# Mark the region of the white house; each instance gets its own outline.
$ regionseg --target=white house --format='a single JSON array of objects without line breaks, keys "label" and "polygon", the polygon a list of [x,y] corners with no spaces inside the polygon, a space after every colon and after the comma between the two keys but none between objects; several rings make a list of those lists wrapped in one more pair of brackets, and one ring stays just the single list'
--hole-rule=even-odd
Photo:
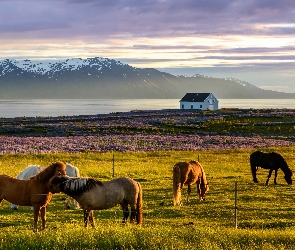
[{"label": "white house", "polygon": [[186,93],[186,94],[180,101],[180,109],[195,109],[208,110],[206,109],[213,110],[217,110],[218,108],[218,101],[214,96],[212,93]]}]

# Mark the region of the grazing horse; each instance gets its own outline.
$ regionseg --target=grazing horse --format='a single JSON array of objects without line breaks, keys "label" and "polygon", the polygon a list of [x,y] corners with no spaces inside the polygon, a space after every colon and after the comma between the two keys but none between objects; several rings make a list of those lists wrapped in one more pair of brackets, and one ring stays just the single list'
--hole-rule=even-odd
[{"label": "grazing horse", "polygon": [[257,152],[253,152],[250,156],[250,162],[253,179],[254,183],[258,183],[257,176],[256,178],[256,173],[259,167],[266,169],[270,169],[269,172],[268,177],[266,181],[266,185],[268,185],[269,180],[273,171],[275,171],[274,184],[277,184],[276,180],[277,176],[278,169],[280,169],[284,172],[285,176],[284,177],[286,181],[288,184],[292,184],[293,172],[288,166],[287,162],[285,160],[280,154],[273,152],[269,153],[265,153],[260,151],[255,151]]},{"label": "grazing horse", "polygon": [[193,160],[189,162],[179,162],[174,165],[173,170],[173,194],[174,206],[177,205],[182,205],[181,192],[184,184],[188,185],[187,196],[187,202],[191,201],[190,200],[191,187],[195,182],[197,185],[197,189],[199,196],[200,201],[205,200],[205,195],[209,188],[206,178],[206,176],[203,168],[199,162]]},{"label": "grazing horse", "polygon": [[85,227],[87,227],[89,220],[93,227],[95,227],[93,210],[101,210],[110,208],[120,204],[123,212],[123,223],[126,223],[129,216],[128,204],[131,208],[130,222],[132,223],[136,220],[137,224],[142,224],[142,189],[140,184],[134,180],[126,177],[118,178],[110,181],[104,182],[91,178],[73,178],[64,176],[66,177],[53,177],[50,181],[49,188],[52,193],[62,192],[70,196],[79,202],[80,206],[84,211],[84,219]]},{"label": "grazing horse", "polygon": [[[39,173],[45,169],[45,167],[42,167],[38,165],[32,165],[34,166],[29,166],[22,171],[17,177],[17,179],[23,180],[27,180],[31,178],[33,176]],[[80,176],[78,168],[70,164],[66,163],[66,174],[71,177],[78,177]],[[71,199],[72,199],[69,195],[67,200],[66,207],[66,208],[70,209],[71,205]],[[74,204],[74,209],[78,209],[79,207],[79,205],[77,201],[75,200],[73,200]],[[16,210],[18,209],[18,205],[14,204],[11,204],[11,208],[14,210]],[[33,208],[30,209],[33,210]]]},{"label": "grazing horse", "polygon": [[62,162],[56,162],[46,168],[38,174],[28,180],[20,180],[7,175],[0,175],[0,204],[4,199],[12,203],[23,206],[34,206],[34,231],[38,231],[38,226],[37,228],[39,213],[41,214],[42,226],[42,230],[44,230],[46,226],[46,208],[52,197],[52,194],[49,190],[49,180],[54,176],[66,175],[66,164]]}]

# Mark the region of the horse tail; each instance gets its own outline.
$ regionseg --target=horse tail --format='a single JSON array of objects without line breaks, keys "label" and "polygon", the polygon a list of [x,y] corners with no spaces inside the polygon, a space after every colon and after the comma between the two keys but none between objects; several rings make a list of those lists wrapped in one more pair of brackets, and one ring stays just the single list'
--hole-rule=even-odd
[{"label": "horse tail", "polygon": [[142,193],[142,189],[140,183],[137,182],[137,183],[139,190],[138,196],[137,199],[136,212],[136,216],[137,224],[141,225],[143,221],[143,208]]},{"label": "horse tail", "polygon": [[181,194],[181,187],[180,189],[181,181],[181,175],[180,168],[178,164],[175,164],[173,168],[173,196],[174,206],[180,204]]}]

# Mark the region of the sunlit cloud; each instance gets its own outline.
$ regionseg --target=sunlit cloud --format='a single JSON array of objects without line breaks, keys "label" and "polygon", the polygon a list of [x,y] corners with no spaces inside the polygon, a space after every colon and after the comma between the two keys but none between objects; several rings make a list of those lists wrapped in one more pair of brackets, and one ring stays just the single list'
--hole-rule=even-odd
[{"label": "sunlit cloud", "polygon": [[[289,77],[293,74],[285,70],[294,66],[295,60],[295,24],[294,20],[295,4],[294,0],[285,0],[280,2],[272,0],[267,1],[215,0],[209,1],[187,0],[179,1],[173,0],[167,1],[153,0],[133,1],[60,0],[53,0],[43,1],[31,0],[23,1],[11,0],[9,1],[0,1],[0,59],[27,59],[42,60],[75,58],[103,57],[122,61],[136,67],[144,67],[162,69],[185,69],[189,68],[199,70],[210,68],[212,76],[218,76],[218,68],[228,67],[228,76],[237,75],[242,67],[248,72],[249,76],[243,79],[251,79],[251,83],[258,86],[265,86],[252,75],[254,71],[266,69],[279,72],[278,76],[287,78],[281,81],[288,85],[275,85],[295,93],[295,85],[291,86]],[[269,74],[263,74],[266,79]]]}]

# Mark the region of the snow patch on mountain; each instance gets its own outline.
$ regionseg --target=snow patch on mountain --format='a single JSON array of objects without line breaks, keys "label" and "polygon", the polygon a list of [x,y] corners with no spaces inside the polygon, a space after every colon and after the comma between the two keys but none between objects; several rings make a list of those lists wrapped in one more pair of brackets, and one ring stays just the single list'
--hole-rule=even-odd
[{"label": "snow patch on mountain", "polygon": [[89,58],[85,59],[77,58],[67,59],[62,61],[46,60],[48,61],[28,60],[11,60],[7,59],[0,61],[0,76],[4,75],[5,73],[12,72],[14,69],[10,66],[14,66],[22,70],[32,73],[44,75],[46,74],[55,73],[64,70],[75,71],[87,66],[91,68],[94,67],[99,71],[104,67],[111,69],[111,65],[114,64],[122,66],[127,65],[118,61],[97,57],[93,58]]}]

